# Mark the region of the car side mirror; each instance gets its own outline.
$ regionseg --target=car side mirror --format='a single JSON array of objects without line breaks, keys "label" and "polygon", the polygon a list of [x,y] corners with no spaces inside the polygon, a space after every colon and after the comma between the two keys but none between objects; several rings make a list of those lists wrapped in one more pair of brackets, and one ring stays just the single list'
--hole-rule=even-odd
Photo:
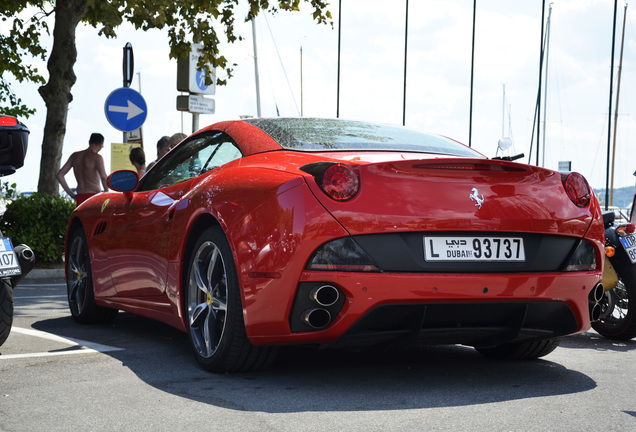
[{"label": "car side mirror", "polygon": [[107,179],[107,184],[110,189],[120,192],[124,192],[124,193],[129,199],[132,198],[132,193],[137,187],[139,183],[139,179],[138,175],[135,171],[129,170],[119,170],[110,174]]}]

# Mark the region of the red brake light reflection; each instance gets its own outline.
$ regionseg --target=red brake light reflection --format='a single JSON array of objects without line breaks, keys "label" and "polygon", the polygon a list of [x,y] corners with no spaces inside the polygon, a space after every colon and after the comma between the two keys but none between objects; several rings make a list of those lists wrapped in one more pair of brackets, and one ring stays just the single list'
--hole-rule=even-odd
[{"label": "red brake light reflection", "polygon": [[18,123],[16,118],[5,116],[0,116],[0,126],[16,126]]},{"label": "red brake light reflection", "polygon": [[354,170],[347,165],[341,164],[333,164],[326,169],[322,176],[321,187],[326,194],[333,199],[339,201],[345,201],[354,197],[359,189],[359,183],[358,178]]},{"label": "red brake light reflection", "polygon": [[577,173],[571,173],[569,174],[562,174],[562,183],[568,196],[574,204],[580,207],[586,207],[589,203],[591,199],[591,193],[589,185],[583,176]]}]

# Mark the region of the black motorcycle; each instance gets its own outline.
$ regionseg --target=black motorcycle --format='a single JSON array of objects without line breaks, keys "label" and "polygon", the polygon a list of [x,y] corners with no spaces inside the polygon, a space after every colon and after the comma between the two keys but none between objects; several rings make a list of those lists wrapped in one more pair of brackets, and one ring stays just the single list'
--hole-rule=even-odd
[{"label": "black motorcycle", "polygon": [[[35,257],[31,249],[25,245],[13,246],[10,238],[4,237],[0,231],[0,346],[5,342],[9,335],[13,320],[14,313],[13,290],[20,280],[30,272],[34,265]],[[19,168],[23,166],[28,144],[28,128],[13,117],[0,114],[0,177],[12,174]],[[4,201],[0,205],[0,218],[6,209]]]},{"label": "black motorcycle", "polygon": [[[614,211],[603,213],[606,242],[606,254],[603,281],[604,293],[598,301],[598,319],[592,323],[592,328],[602,335],[610,339],[623,340],[630,340],[636,336],[636,237],[635,233],[636,227],[631,222],[617,223]],[[632,209],[632,222],[635,216]]]}]

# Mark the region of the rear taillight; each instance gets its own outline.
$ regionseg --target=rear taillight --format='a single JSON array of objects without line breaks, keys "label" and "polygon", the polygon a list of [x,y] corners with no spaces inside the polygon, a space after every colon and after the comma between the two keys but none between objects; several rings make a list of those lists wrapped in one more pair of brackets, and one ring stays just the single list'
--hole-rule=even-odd
[{"label": "rear taillight", "polygon": [[570,173],[568,174],[561,174],[562,184],[570,200],[578,207],[585,207],[590,203],[591,197],[591,190],[585,178],[580,173]]},{"label": "rear taillight", "polygon": [[17,126],[18,122],[16,118],[12,117],[4,116],[0,116],[0,126]]},{"label": "rear taillight", "polygon": [[325,169],[320,179],[320,187],[329,197],[337,201],[346,201],[351,199],[357,194],[359,187],[359,182],[358,177],[354,170],[350,166],[343,164],[332,164]]},{"label": "rear taillight", "polygon": [[630,234],[632,234],[636,231],[636,227],[633,223],[629,223],[627,224],[618,226],[616,229],[616,235],[617,233],[619,237],[625,237]]},{"label": "rear taillight", "polygon": [[585,240],[581,240],[577,247],[571,255],[566,263],[565,270],[566,272],[573,271],[592,271],[597,269],[596,256],[596,252],[594,246],[589,242]]},{"label": "rear taillight", "polygon": [[361,272],[378,272],[380,270],[366,252],[351,238],[341,238],[329,242],[318,248],[311,258],[307,266],[307,270],[338,271]]}]

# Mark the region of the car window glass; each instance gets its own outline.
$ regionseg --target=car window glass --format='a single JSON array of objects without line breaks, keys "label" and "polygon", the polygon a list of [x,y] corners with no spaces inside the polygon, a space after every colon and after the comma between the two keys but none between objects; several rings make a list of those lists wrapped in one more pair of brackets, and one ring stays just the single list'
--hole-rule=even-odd
[{"label": "car window glass", "polygon": [[145,191],[156,189],[177,184],[198,176],[212,169],[239,158],[243,155],[229,136],[223,133],[215,134],[195,137],[180,144],[157,163],[157,165],[144,176],[138,190]]},{"label": "car window glass", "polygon": [[404,127],[335,119],[289,118],[278,117],[269,119],[260,118],[242,120],[261,129],[280,144],[284,149],[298,151],[393,151],[416,152],[484,158],[484,156],[472,149],[449,138],[408,129]]},{"label": "car window glass", "polygon": [[206,171],[218,167],[241,157],[242,156],[240,150],[231,142],[223,142],[218,146],[211,158],[206,164],[203,168]]}]

